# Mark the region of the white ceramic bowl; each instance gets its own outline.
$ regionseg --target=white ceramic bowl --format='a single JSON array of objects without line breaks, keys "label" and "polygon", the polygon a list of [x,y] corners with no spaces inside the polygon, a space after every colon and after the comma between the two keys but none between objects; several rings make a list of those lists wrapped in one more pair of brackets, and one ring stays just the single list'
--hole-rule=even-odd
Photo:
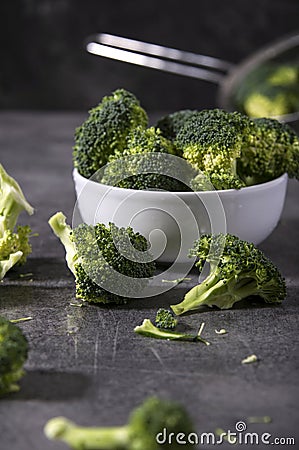
[{"label": "white ceramic bowl", "polygon": [[287,186],[288,176],[285,174],[276,179],[269,182],[236,190],[190,192],[142,191],[112,187],[89,180],[81,176],[75,168],[73,174],[77,198],[77,202],[74,212],[73,225],[79,223],[78,212],[84,222],[89,224],[114,222],[118,226],[131,226],[149,239],[154,256],[161,261],[168,262],[178,261],[185,262],[188,258],[188,252],[197,238],[204,232],[226,232],[236,235],[242,239],[258,244],[267,238],[276,227],[283,209]]}]

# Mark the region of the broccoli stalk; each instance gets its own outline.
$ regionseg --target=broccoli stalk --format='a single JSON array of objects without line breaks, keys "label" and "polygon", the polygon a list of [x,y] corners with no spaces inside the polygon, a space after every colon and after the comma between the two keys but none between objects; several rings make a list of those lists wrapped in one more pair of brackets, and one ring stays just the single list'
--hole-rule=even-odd
[{"label": "broccoli stalk", "polygon": [[[67,265],[75,277],[76,291],[77,297],[90,302],[101,303],[124,303],[137,292],[141,294],[143,290],[147,285],[155,270],[155,263],[151,261],[147,262],[148,254],[147,255],[148,242],[141,234],[135,233],[131,227],[125,228],[119,228],[111,222],[108,226],[101,224],[92,225],[82,224],[73,229],[66,223],[66,218],[61,211],[50,218],[49,225],[65,247]],[[118,279],[125,280],[125,286],[120,286],[125,295],[115,294],[109,290],[114,287]],[[116,274],[120,274],[119,279]]]},{"label": "broccoli stalk", "polygon": [[[205,262],[210,263],[210,273],[202,282],[191,289],[185,296],[183,302],[170,306],[176,315],[180,315],[189,311],[198,311],[203,305],[216,306],[221,309],[229,309],[237,302],[250,296],[258,296],[262,298],[268,303],[280,303],[286,297],[286,289],[285,282],[277,268],[263,253],[252,244],[242,240],[230,234],[226,235],[219,234],[215,236],[209,235],[202,235],[190,252],[190,256],[195,256],[199,258],[197,265],[201,271]],[[213,245],[214,251],[209,251]]]},{"label": "broccoli stalk", "polygon": [[[131,412],[128,423],[126,426],[104,428],[96,427],[80,427],[64,417],[58,417],[51,419],[46,423],[44,431],[46,435],[49,439],[55,439],[63,441],[75,450],[157,450],[162,449],[171,450],[178,450],[182,448],[175,438],[180,433],[184,433],[187,437],[190,433],[194,433],[193,429],[193,425],[185,409],[178,403],[167,400],[162,400],[156,397],[150,397]],[[168,436],[172,436],[171,443],[168,442],[159,444],[157,437],[164,429],[167,430]],[[189,449],[196,447],[190,443],[186,443],[183,447]]]},{"label": "broccoli stalk", "polygon": [[28,352],[28,343],[26,338],[19,327],[18,327],[5,318],[0,315],[0,392],[0,397],[6,394],[13,392],[18,391],[19,387],[17,383],[24,374],[23,366],[27,358]]},{"label": "broccoli stalk", "polygon": [[26,262],[26,258],[31,251],[31,247],[29,240],[31,230],[29,226],[16,226],[19,216],[22,211],[26,211],[29,215],[33,214],[33,209],[26,199],[18,183],[10,176],[7,173],[0,163],[0,280],[4,277],[8,270],[16,264],[22,264]]},{"label": "broccoli stalk", "polygon": [[207,345],[210,345],[210,343],[200,336],[200,333],[193,335],[174,331],[165,329],[161,329],[157,327],[148,319],[144,319],[143,323],[141,325],[134,328],[135,333],[143,336],[152,338],[165,340],[184,341],[197,342],[201,342]]}]

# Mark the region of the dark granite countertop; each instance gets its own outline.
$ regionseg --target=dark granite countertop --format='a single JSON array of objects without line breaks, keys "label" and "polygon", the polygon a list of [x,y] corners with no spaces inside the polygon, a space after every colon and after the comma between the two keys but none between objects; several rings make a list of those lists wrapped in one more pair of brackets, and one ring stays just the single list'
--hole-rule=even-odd
[{"label": "dark granite countertop", "polygon": [[[47,223],[50,216],[60,209],[70,218],[75,200],[72,178],[72,159],[73,131],[85,118],[85,113],[0,112],[0,160],[8,172],[19,181],[27,198],[35,208],[35,214],[27,221],[40,236],[33,239],[33,252],[26,266],[11,272],[0,285],[0,314],[10,318],[32,316],[32,320],[19,325],[30,341],[30,353],[25,367],[27,375],[21,380],[21,391],[0,400],[0,450],[56,450],[66,448],[63,444],[48,441],[43,434],[43,425],[52,416],[64,415],[83,425],[108,425],[125,423],[130,410],[147,396],[153,394],[178,400],[184,404],[192,416],[198,433],[213,432],[217,427],[234,432],[237,421],[246,421],[249,432],[270,433],[272,441],[277,437],[295,437],[299,443],[298,424],[298,371],[299,211],[298,207],[299,185],[298,181],[290,181],[284,211],[278,227],[260,247],[279,267],[286,279],[288,290],[287,298],[281,306],[271,307],[256,303],[252,306],[247,302],[230,310],[212,310],[182,318],[182,322],[192,330],[196,330],[201,322],[205,322],[204,336],[213,344],[208,347],[198,343],[179,343],[146,339],[133,334],[133,327],[141,323],[144,317],[153,318],[158,306],[167,306],[178,301],[197,279],[196,271],[191,273],[192,281],[183,283],[159,297],[139,301],[135,300],[121,308],[89,305],[81,308],[69,305],[74,298],[74,281],[65,264],[62,246],[53,235]],[[271,424],[248,424],[249,416],[272,416]],[[251,365],[242,365],[240,360],[252,353],[258,354],[259,362]],[[217,327],[229,330],[227,335],[219,336],[214,332]],[[33,272],[31,277],[20,278],[19,274]],[[229,444],[222,444],[222,448],[230,448]],[[211,444],[200,448],[212,448]]]}]

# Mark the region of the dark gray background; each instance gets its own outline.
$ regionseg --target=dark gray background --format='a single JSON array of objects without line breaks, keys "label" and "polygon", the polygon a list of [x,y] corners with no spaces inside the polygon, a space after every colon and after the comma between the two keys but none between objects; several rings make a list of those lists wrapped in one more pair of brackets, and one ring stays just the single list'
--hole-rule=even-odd
[{"label": "dark gray background", "polygon": [[2,0],[0,7],[1,26],[0,31],[1,59],[0,82],[0,109],[86,109],[98,103],[102,96],[119,87],[124,87],[137,95],[146,109],[150,111],[164,110],[169,111],[188,107],[195,108],[214,106],[216,87],[207,82],[189,79],[175,75],[166,74],[97,57],[86,53],[83,44],[85,37],[92,33],[103,31],[214,56],[236,63],[260,47],[298,28],[299,0],[208,0],[175,0],[169,1],[153,0],[149,2],[112,0],[107,1],[91,0]]}]

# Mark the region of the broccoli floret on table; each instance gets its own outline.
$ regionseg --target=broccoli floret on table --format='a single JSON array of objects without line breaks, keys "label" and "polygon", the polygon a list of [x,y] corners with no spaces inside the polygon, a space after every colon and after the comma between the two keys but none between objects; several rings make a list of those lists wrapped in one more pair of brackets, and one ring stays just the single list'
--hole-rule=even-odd
[{"label": "broccoli floret on table", "polygon": [[[131,227],[125,228],[119,228],[111,222],[107,227],[103,224],[89,225],[83,223],[72,229],[66,222],[66,218],[63,213],[59,212],[50,218],[49,223],[52,229],[64,246],[66,251],[66,260],[69,268],[75,277],[76,291],[76,296],[90,302],[101,303],[124,303],[138,292],[142,297],[142,292],[155,272],[155,261],[149,261],[148,244],[147,239],[137,232],[135,233]],[[119,295],[112,292],[119,279],[126,285],[120,287],[124,295]]]},{"label": "broccoli floret on table", "polygon": [[[145,129],[141,127],[137,127],[129,136],[127,142],[127,147],[123,150],[118,150],[109,158],[109,163],[106,167],[101,181],[102,183],[123,188],[142,190],[151,190],[184,191],[191,190],[188,183],[191,178],[192,168],[184,161],[180,158],[171,155],[175,155],[175,151],[174,144],[163,136],[159,130],[152,127]],[[182,182],[186,180],[186,184]],[[183,181],[180,180],[181,176]]]},{"label": "broccoli floret on table", "polygon": [[[176,439],[180,432],[184,434],[186,441],[183,447],[187,449],[196,448],[193,444],[188,442],[188,437],[194,432],[193,425],[189,416],[185,409],[178,403],[168,400],[162,400],[156,397],[150,397],[139,406],[133,410],[129,418],[128,424],[123,426],[103,428],[97,427],[85,427],[79,426],[64,417],[57,417],[48,421],[45,427],[45,434],[50,439],[55,439],[63,441],[71,448],[75,450],[153,450],[166,449],[179,450],[183,445]],[[166,439],[162,436],[163,430],[166,430],[167,435]],[[182,434],[178,437],[182,439]]]},{"label": "broccoli floret on table", "polygon": [[147,127],[148,121],[148,117],[146,113],[135,96],[131,93],[123,89],[118,89],[109,96],[104,97],[98,105],[89,111],[89,116],[83,124],[75,130],[75,143],[73,155],[74,161],[74,166],[82,176],[89,178],[98,170],[107,163],[109,156],[117,149],[121,152],[126,146],[127,135],[138,126]]},{"label": "broccoli floret on table", "polygon": [[177,325],[177,320],[174,316],[172,312],[163,308],[159,308],[156,314],[155,321],[156,325],[158,328],[167,329],[174,329]]},{"label": "broccoli floret on table", "polygon": [[299,179],[299,138],[292,128],[286,124],[281,123],[275,119],[265,118],[253,119],[253,126],[251,129],[250,139],[247,145],[243,147],[240,158],[237,163],[237,170],[240,176],[246,183],[246,185],[252,185],[271,180],[278,177],[284,173],[288,173],[289,176]]},{"label": "broccoli floret on table", "polygon": [[28,355],[28,342],[26,338],[19,327],[13,324],[4,317],[0,316],[0,397],[6,394],[17,391],[19,390],[18,381],[22,378],[25,373],[23,367]]},{"label": "broccoli floret on table", "polygon": [[[230,188],[237,189],[246,186],[237,173],[237,160],[240,156],[242,147],[247,139],[251,126],[251,122],[247,117],[237,112],[229,113],[219,109],[212,109],[210,110],[202,110],[192,116],[179,131],[175,142],[176,146],[182,150],[184,158],[196,169],[202,172],[205,176],[209,178],[213,185],[217,189],[226,189]],[[195,177],[192,183],[193,190],[206,190],[202,184],[202,175]]]},{"label": "broccoli floret on table", "polygon": [[191,289],[185,296],[183,302],[170,306],[176,315],[198,310],[204,305],[211,306],[216,306],[221,309],[231,308],[237,302],[250,296],[259,296],[268,303],[281,303],[286,295],[286,287],[284,279],[275,265],[265,256],[263,252],[252,244],[230,234],[202,235],[190,252],[190,256],[198,258],[197,266],[201,272],[206,261],[210,265],[209,274],[202,282]]},{"label": "broccoli floret on table", "polygon": [[22,211],[26,211],[29,215],[33,214],[33,208],[27,201],[18,183],[10,176],[7,173],[0,163],[0,280],[4,277],[8,270],[16,264],[25,264],[28,255],[32,250],[29,240],[31,230],[28,225],[23,226],[17,225],[18,218]]}]

